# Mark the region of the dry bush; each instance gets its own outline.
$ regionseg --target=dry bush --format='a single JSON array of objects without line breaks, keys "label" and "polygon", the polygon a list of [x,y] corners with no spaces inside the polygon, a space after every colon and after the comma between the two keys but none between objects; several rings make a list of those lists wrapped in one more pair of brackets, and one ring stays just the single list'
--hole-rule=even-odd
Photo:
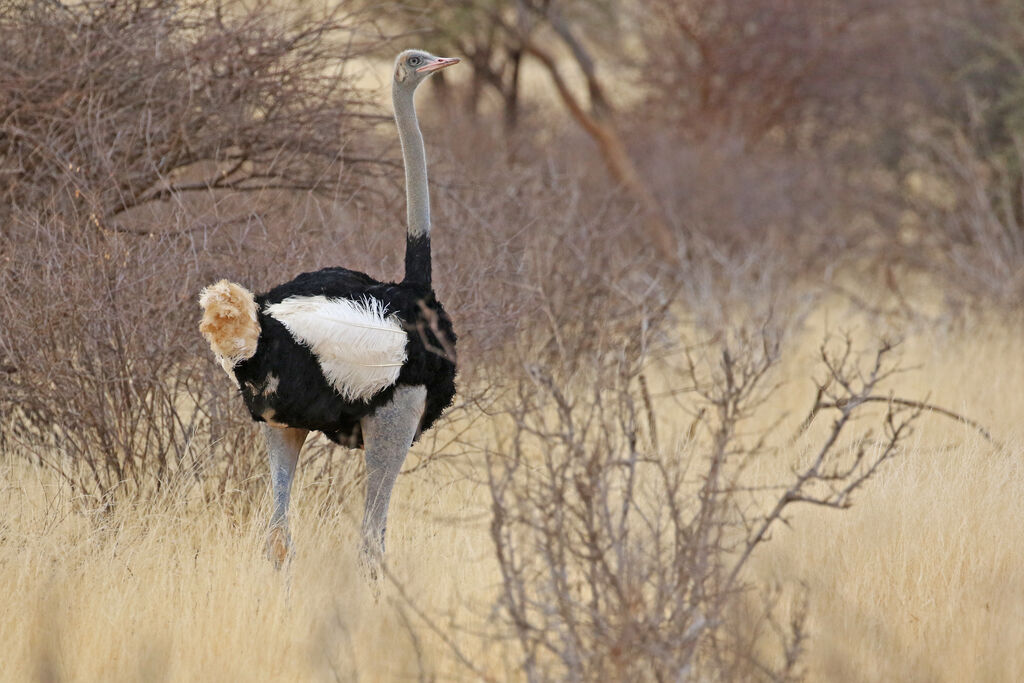
[{"label": "dry bush", "polygon": [[[500,128],[500,122],[480,121],[445,113],[446,129],[431,130],[432,176],[436,181],[433,237],[436,289],[453,312],[460,334],[460,373],[468,379],[476,376],[476,370],[493,374],[496,382],[506,367],[507,352],[522,332],[542,326],[547,335],[557,328],[559,339],[547,339],[544,350],[589,337],[575,333],[577,324],[593,326],[607,317],[580,315],[601,306],[611,288],[627,287],[650,293],[660,306],[676,284],[672,276],[659,272],[649,247],[636,237],[636,215],[624,194],[590,184],[582,158],[526,139],[517,140],[515,160],[480,153],[481,148]],[[424,107],[427,121],[433,120],[430,107]]]},{"label": "dry bush", "polygon": [[[773,434],[748,431],[751,418],[771,401],[780,337],[768,326],[732,332],[684,350],[679,368],[649,360],[668,351],[658,315],[636,314],[623,321],[620,315],[605,319],[616,331],[600,332],[583,352],[575,345],[572,359],[521,357],[522,371],[490,409],[506,427],[485,454],[492,501],[491,535],[502,577],[497,637],[515,639],[526,680],[785,680],[799,678],[805,632],[799,604],[789,624],[775,618],[778,596],[771,588],[750,583],[746,568],[751,557],[798,502],[843,509],[880,466],[900,452],[919,411],[888,404],[878,431],[853,429],[853,420],[864,411],[865,402],[894,371],[890,344],[883,343],[874,354],[856,353],[848,341],[823,345],[821,390],[836,417],[829,429],[801,447],[802,456],[790,479],[764,483],[746,475],[753,461],[796,445],[771,446]],[[667,425],[658,420],[659,407],[674,398],[686,403],[694,418],[689,425]],[[624,297],[636,308],[640,299]]]},{"label": "dry bush", "polygon": [[[196,292],[215,277],[232,276],[258,289],[324,263],[337,239],[334,221],[357,214],[377,216],[380,202],[369,192],[351,195],[393,166],[358,155],[356,141],[369,148],[371,124],[384,118],[368,106],[368,93],[355,87],[345,65],[375,39],[342,10],[287,14],[264,4],[144,2],[6,3],[0,13],[5,65],[0,72],[0,151],[3,228],[0,249],[0,353],[7,379],[0,386],[5,453],[23,453],[59,472],[89,504],[111,505],[121,496],[146,495],[173,482],[213,495],[259,486],[252,474],[263,472],[252,426],[227,379],[215,369],[196,331]],[[355,265],[364,267],[380,253],[369,237]]]},{"label": "dry bush", "polygon": [[915,153],[905,160],[905,188],[916,219],[909,226],[911,252],[905,258],[914,265],[931,270],[950,284],[945,295],[955,302],[986,301],[1016,309],[1024,292],[1024,87],[1024,15],[1018,3],[996,2],[970,7],[956,15],[948,31],[950,71],[956,88],[943,92],[934,105],[935,117],[914,131]]},{"label": "dry bush", "polygon": [[356,143],[377,117],[342,65],[374,42],[363,36],[358,17],[345,15],[340,8],[322,15],[286,13],[268,3],[140,1],[90,1],[68,4],[19,0],[5,3],[0,11],[0,92],[0,194],[5,217],[11,210],[77,212],[103,222],[132,207],[192,191],[273,187],[312,189],[335,188],[355,166],[365,175],[375,169]]},{"label": "dry bush", "polygon": [[632,14],[644,47],[633,59],[629,73],[641,94],[628,132],[634,155],[670,218],[731,259],[774,259],[776,270],[816,287],[831,283],[836,273],[851,264],[861,274],[867,254],[877,264],[889,264],[903,202],[893,164],[909,143],[904,132],[926,99],[921,86],[936,49],[926,36],[936,23],[926,12],[933,0],[892,2],[873,0],[814,0],[809,2],[673,0],[642,0]]},{"label": "dry bush", "polygon": [[645,114],[695,135],[729,130],[754,143],[770,135],[798,141],[812,133],[829,137],[840,127],[863,123],[862,116],[882,110],[899,111],[901,96],[905,102],[913,82],[906,70],[918,60],[919,32],[914,29],[919,1],[893,3],[882,0],[814,0],[806,3],[769,0],[716,2],[712,0],[642,0],[635,16],[648,49],[638,59],[639,79],[649,88]]},{"label": "dry bush", "polygon": [[5,241],[11,256],[0,270],[0,287],[21,294],[0,299],[0,354],[12,370],[0,388],[6,444],[60,473],[78,494],[86,496],[90,504],[113,503],[118,494],[134,495],[163,487],[173,478],[212,493],[251,477],[251,438],[239,428],[241,415],[227,399],[223,380],[208,364],[199,362],[200,347],[192,332],[195,324],[194,293],[200,275],[191,258],[195,247],[179,237],[142,237],[93,231],[52,218],[45,224],[25,226],[32,239]]},{"label": "dry bush", "polygon": [[[58,472],[88,506],[111,505],[123,498],[147,497],[170,485],[195,489],[203,498],[230,496],[244,508],[257,500],[266,468],[258,433],[230,381],[214,362],[198,331],[197,291],[224,272],[256,287],[265,287],[303,266],[281,262],[279,248],[304,263],[315,264],[330,242],[321,234],[301,235],[287,245],[266,234],[257,211],[242,227],[233,222],[199,231],[181,230],[144,237],[130,232],[94,230],[50,216],[45,222],[21,226],[0,242],[6,257],[0,269],[0,287],[19,294],[0,298],[0,358],[6,371],[0,387],[4,456],[23,455]],[[322,442],[305,450],[306,462],[328,480],[350,469],[330,457],[332,449]],[[358,467],[345,476],[359,477]]]},{"label": "dry bush", "polygon": [[[869,251],[879,231],[893,224],[904,204],[894,200],[887,188],[881,188],[861,172],[862,166],[851,167],[848,152],[788,150],[765,144],[753,148],[740,136],[728,133],[698,141],[688,141],[681,131],[655,130],[641,123],[631,133],[630,138],[651,185],[672,221],[689,226],[694,261],[700,270],[708,261],[733,261],[732,267],[753,260],[775,276],[787,278],[788,285],[802,281],[804,291],[814,291]],[[753,288],[749,293],[756,296],[760,288]]]},{"label": "dry bush", "polygon": [[1024,137],[1018,138],[1011,167],[1001,159],[986,158],[975,142],[957,131],[944,138],[929,137],[921,145],[931,153],[929,167],[938,173],[930,179],[932,186],[920,188],[911,197],[921,219],[916,228],[913,243],[927,245],[931,250],[912,260],[953,285],[945,295],[954,303],[981,300],[1016,309],[1024,292],[1024,214],[1020,209],[1024,181],[1019,170],[1024,162]]}]

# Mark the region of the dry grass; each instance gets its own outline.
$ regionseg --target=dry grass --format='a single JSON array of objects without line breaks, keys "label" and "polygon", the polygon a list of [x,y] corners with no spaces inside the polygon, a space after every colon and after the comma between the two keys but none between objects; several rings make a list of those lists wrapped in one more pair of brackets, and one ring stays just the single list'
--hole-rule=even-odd
[{"label": "dry grass", "polygon": [[1019,560],[1024,543],[1024,500],[1014,493],[1023,476],[1021,415],[1024,411],[1018,388],[1024,380],[1024,359],[1016,348],[1020,330],[992,320],[978,320],[969,332],[922,332],[908,339],[904,360],[920,367],[897,380],[900,394],[930,397],[930,401],[981,420],[1002,444],[994,446],[969,429],[935,416],[922,419],[908,454],[889,464],[844,513],[804,510],[794,517],[792,527],[766,546],[757,567],[767,577],[805,583],[811,596],[809,665],[813,680],[1010,681],[1024,678],[1024,620],[1024,569]]},{"label": "dry grass", "polygon": [[[124,509],[101,521],[67,513],[66,493],[22,467],[3,471],[4,542],[0,550],[0,588],[7,597],[0,632],[3,641],[0,680],[33,680],[388,680],[415,678],[421,667],[444,672],[453,668],[434,644],[422,666],[392,594],[386,590],[377,605],[359,574],[353,558],[361,500],[353,500],[319,516],[313,508],[325,492],[300,486],[292,529],[299,544],[290,572],[276,574],[262,556],[266,504],[250,516],[237,517],[218,505],[202,509],[167,496],[146,509]],[[435,473],[405,476],[398,487],[389,546],[392,560],[408,590],[417,595],[436,617],[487,595],[491,576],[486,534],[465,516],[481,502],[474,485]]]},{"label": "dry grass", "polygon": [[[298,484],[293,531],[299,549],[289,573],[275,574],[261,557],[267,499],[247,513],[225,504],[201,505],[170,490],[145,508],[123,506],[103,518],[73,512],[69,492],[47,473],[9,458],[0,473],[0,594],[5,595],[0,627],[0,680],[330,680],[475,679],[411,610],[394,585],[386,585],[377,603],[353,563],[361,495],[338,502],[329,488],[308,476]],[[989,426],[1003,445],[996,448],[974,432],[941,417],[922,417],[910,452],[884,468],[845,512],[808,507],[794,509],[791,529],[779,529],[754,563],[760,578],[808,589],[810,640],[806,660],[810,680],[1020,680],[1024,675],[1024,565],[1024,499],[1014,493],[1022,476],[1020,413],[1024,362],[1015,343],[1020,327],[979,319],[965,331],[909,331],[903,365],[917,367],[895,380],[896,391],[964,412]],[[390,563],[408,596],[441,628],[455,621],[461,628],[448,632],[478,668],[499,680],[517,678],[507,644],[487,640],[489,611],[499,580],[487,528],[489,499],[474,452],[458,460],[443,461],[399,478],[388,529]],[[782,389],[774,408],[790,413],[781,430],[800,422],[813,397],[807,375],[821,334],[811,329],[785,351]],[[760,461],[758,477],[784,476],[791,459],[784,454]],[[462,442],[485,442],[492,426],[483,419]],[[416,447],[410,465],[430,449],[426,444]],[[808,327],[827,318],[821,311]]]}]

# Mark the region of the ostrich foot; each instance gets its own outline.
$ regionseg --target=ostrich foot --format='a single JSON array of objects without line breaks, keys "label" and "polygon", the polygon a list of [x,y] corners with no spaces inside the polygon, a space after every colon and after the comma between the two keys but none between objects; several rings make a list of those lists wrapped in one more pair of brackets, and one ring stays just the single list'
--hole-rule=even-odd
[{"label": "ostrich foot", "polygon": [[380,566],[381,568],[382,553],[380,549],[369,544],[364,543],[360,550],[358,563],[360,572],[371,582],[378,582],[381,577]]},{"label": "ostrich foot", "polygon": [[291,550],[291,542],[290,535],[286,527],[282,526],[273,526],[268,532],[265,547],[265,552],[266,556],[274,566],[274,568],[279,570],[288,558]]},{"label": "ostrich foot", "polygon": [[383,573],[382,566],[383,556],[381,550],[377,547],[372,546],[368,544],[364,544],[359,554],[358,565],[359,573],[370,588],[375,603],[379,601],[383,579]]}]

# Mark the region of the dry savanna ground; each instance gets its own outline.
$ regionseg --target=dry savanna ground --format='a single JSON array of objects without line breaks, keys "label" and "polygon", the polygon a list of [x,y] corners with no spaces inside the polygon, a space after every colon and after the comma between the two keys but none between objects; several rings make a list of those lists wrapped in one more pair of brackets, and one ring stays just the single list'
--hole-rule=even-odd
[{"label": "dry savanna ground", "polygon": [[[123,506],[108,516],[75,510],[72,492],[48,472],[9,458],[0,473],[0,590],[5,602],[0,627],[0,679],[7,681],[403,680],[407,679],[476,680],[482,672],[496,680],[518,679],[512,645],[488,638],[500,579],[489,535],[489,495],[477,456],[470,447],[462,456],[415,469],[399,478],[388,531],[391,577],[376,596],[358,572],[353,553],[362,501],[359,491],[340,501],[329,485],[306,476],[297,482],[292,526],[298,549],[289,570],[276,574],[261,555],[268,499],[251,506],[203,505],[175,486],[143,506]],[[806,671],[811,681],[1012,681],[1024,678],[1024,523],[1024,499],[1016,492],[1023,474],[1020,387],[1024,382],[1024,359],[1019,352],[1020,325],[981,317],[946,330],[933,325],[907,328],[901,363],[909,369],[887,388],[955,410],[985,423],[997,444],[956,421],[924,414],[906,448],[857,494],[848,511],[799,506],[757,555],[753,577],[791,594],[805,592],[809,605]],[[776,431],[785,435],[805,414],[814,392],[807,376],[824,328],[846,312],[823,306],[785,348],[776,379],[783,382],[764,424],[786,414]],[[755,462],[753,477],[783,476],[802,455],[800,442]],[[482,444],[493,438],[494,425],[482,418],[459,441]],[[874,323],[846,318],[847,328],[863,339],[874,335]],[[415,468],[432,446],[428,443],[415,447],[408,466]],[[475,672],[458,660],[451,643],[471,662]],[[357,458],[359,454],[338,452],[336,458]],[[465,425],[447,424],[451,433]]]}]

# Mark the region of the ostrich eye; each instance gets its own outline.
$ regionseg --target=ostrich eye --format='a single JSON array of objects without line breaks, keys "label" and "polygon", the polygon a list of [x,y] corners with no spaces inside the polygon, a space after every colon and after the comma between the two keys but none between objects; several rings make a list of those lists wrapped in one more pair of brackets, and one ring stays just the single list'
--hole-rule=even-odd
[{"label": "ostrich eye", "polygon": [[419,56],[413,56],[408,59],[408,64],[411,66],[416,66],[420,64],[422,60]]}]

